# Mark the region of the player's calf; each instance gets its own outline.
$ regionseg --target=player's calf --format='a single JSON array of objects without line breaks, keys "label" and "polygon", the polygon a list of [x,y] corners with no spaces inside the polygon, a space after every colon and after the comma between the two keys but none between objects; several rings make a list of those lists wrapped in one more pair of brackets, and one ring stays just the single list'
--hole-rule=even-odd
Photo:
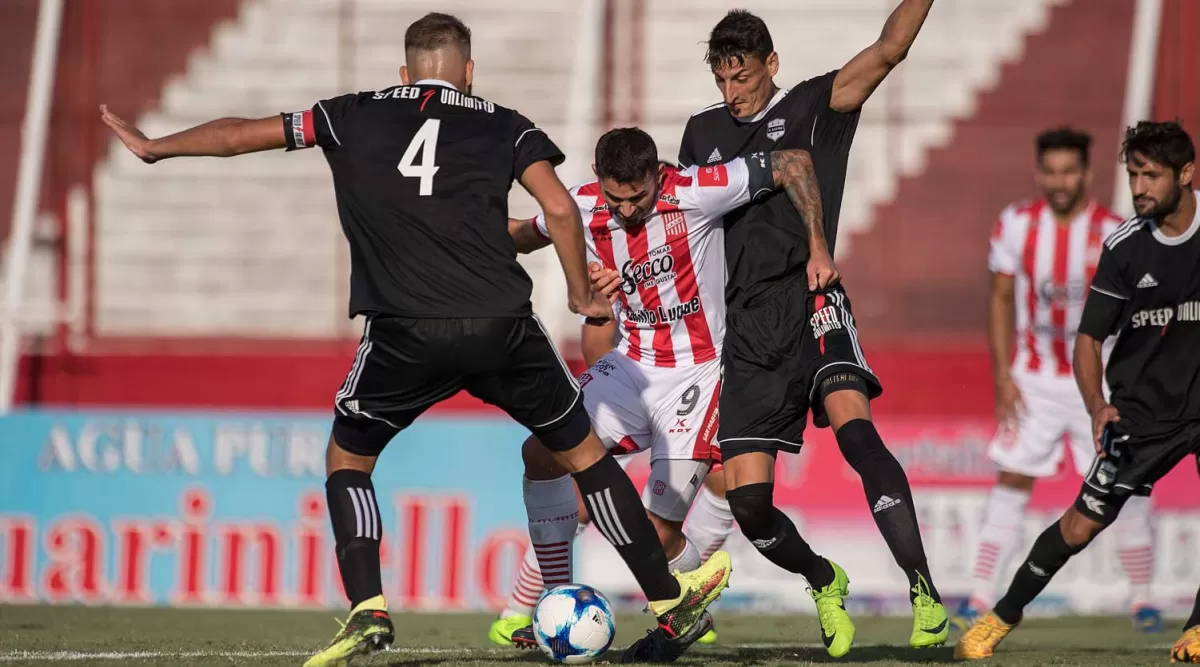
[{"label": "player's calf", "polygon": [[[326,455],[327,466],[326,495],[335,541],[335,551],[344,589],[353,609],[368,600],[382,596],[379,552],[383,527],[371,476],[377,458],[366,454],[383,449],[383,441],[375,450],[366,440],[360,441],[349,438],[349,444],[336,439],[336,434],[330,438]],[[335,421],[335,433],[339,425]]]},{"label": "player's calf", "polygon": [[860,475],[869,508],[878,528],[894,558],[909,579],[910,597],[915,603],[918,597],[918,586],[936,604],[941,605],[940,596],[933,582],[919,529],[909,481],[902,466],[887,448],[870,418],[865,380],[853,373],[839,373],[826,378],[820,385],[826,410],[840,450],[848,464]]},{"label": "player's calf", "polygon": [[[1089,511],[1090,516],[1076,507],[1071,507],[1059,521],[1051,525],[1037,538],[1024,564],[1017,572],[1008,591],[996,604],[994,610],[997,616],[1007,625],[1014,625],[1021,620],[1024,608],[1045,588],[1053,577],[1072,557],[1080,552],[1116,517],[1119,507],[1114,507],[1108,516]],[[1078,502],[1085,504],[1096,500],[1085,486]],[[1106,519],[1103,523],[1096,519]]]}]

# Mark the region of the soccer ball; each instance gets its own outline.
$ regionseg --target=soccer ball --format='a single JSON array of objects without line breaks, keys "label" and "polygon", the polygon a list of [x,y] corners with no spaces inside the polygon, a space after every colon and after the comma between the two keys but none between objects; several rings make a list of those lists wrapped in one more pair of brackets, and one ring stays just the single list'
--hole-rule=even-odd
[{"label": "soccer ball", "polygon": [[533,613],[533,630],[540,649],[556,663],[579,664],[591,662],[600,656],[611,646],[615,633],[615,623],[611,605],[605,597],[592,587],[578,584],[569,584],[557,587],[547,592],[539,601]]}]

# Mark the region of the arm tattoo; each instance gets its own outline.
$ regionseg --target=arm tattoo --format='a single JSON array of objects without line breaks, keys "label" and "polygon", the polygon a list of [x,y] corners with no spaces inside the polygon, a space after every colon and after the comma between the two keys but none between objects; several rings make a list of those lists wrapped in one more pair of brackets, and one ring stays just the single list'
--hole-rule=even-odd
[{"label": "arm tattoo", "polygon": [[801,215],[810,239],[810,243],[826,244],[823,221],[823,206],[811,156],[806,150],[798,149],[772,151],[771,156],[772,176],[777,186],[786,192],[792,204]]}]

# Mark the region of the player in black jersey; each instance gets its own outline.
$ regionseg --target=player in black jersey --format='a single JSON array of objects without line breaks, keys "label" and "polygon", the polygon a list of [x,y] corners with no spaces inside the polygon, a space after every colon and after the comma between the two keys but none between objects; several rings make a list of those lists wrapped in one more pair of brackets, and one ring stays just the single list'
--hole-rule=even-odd
[{"label": "player in black jersey", "polygon": [[[1200,456],[1200,214],[1193,185],[1196,148],[1178,123],[1142,122],[1127,130],[1122,150],[1137,215],[1124,223],[1105,241],[1083,312],[1073,356],[1075,377],[1093,424],[1097,455],[1073,505],[1038,537],[1004,597],[963,635],[954,651],[957,657],[976,659],[991,656],[996,646],[1020,622],[1024,608],[1040,593],[1059,570],[1116,519],[1124,504],[1131,495],[1149,495],[1153,485],[1187,456]],[[1200,591],[1195,606],[1172,653],[1172,661],[1200,663]],[[1104,372],[1111,394],[1107,401],[1103,393],[1101,351],[1104,341],[1115,334],[1117,339]]]},{"label": "player in black jersey", "polygon": [[311,109],[258,120],[221,119],[153,141],[103,108],[103,119],[131,151],[147,162],[178,156],[227,156],[272,149],[321,147],[332,172],[342,227],[351,247],[351,315],[367,316],[355,363],[336,396],[334,424],[326,455],[327,497],[342,580],[351,604],[350,620],[325,649],[305,663],[310,667],[336,664],[391,644],[395,636],[380,582],[380,516],[370,475],[386,443],[432,405],[463,390],[501,408],[537,435],[571,474],[582,494],[601,498],[614,527],[614,545],[642,587],[662,629],[671,637],[698,636],[704,611],[726,586],[730,570],[728,555],[720,551],[694,572],[673,575],[634,485],[592,431],[575,381],[530,309],[531,281],[516,261],[516,249],[508,231],[507,198],[516,178],[540,203],[567,279],[570,309],[584,316],[605,319],[613,314],[606,299],[590,290],[579,209],[553,170],[564,157],[544,133],[519,113],[470,94],[473,73],[469,29],[454,16],[434,13],[412,23],[405,35],[406,65],[400,69],[401,86],[318,101]]},{"label": "player in black jersey", "polygon": [[773,462],[778,451],[798,453],[809,408],[818,427],[831,426],[846,461],[860,474],[871,513],[892,554],[908,578],[914,618],[910,644],[915,647],[939,646],[948,638],[948,619],[928,568],[908,481],[901,465],[886,448],[870,418],[869,400],[881,394],[881,385],[865,361],[848,301],[833,259],[849,154],[862,106],[890,71],[906,57],[934,0],[903,0],[889,17],[878,40],[837,70],[782,90],[772,81],[780,66],[768,28],[760,18],[743,10],[730,11],[711,32],[706,59],[725,100],[693,115],[685,129],[679,158],[684,166],[711,163],[771,149],[805,149],[811,153],[825,208],[822,220],[803,219],[782,195],[743,207],[725,217],[728,307],[719,439],[726,462],[727,499],[743,533],[774,564],[805,577],[812,588],[829,654],[840,657],[850,649],[855,629],[842,604],[849,582],[843,569],[814,553],[787,517],[773,505]]}]

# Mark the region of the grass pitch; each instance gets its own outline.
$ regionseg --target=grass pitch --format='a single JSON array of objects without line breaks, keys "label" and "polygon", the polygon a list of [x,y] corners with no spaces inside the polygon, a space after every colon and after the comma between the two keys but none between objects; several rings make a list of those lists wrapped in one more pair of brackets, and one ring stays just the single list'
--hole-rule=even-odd
[{"label": "grass pitch", "polygon": [[[116,666],[299,665],[337,632],[332,613],[271,611],[98,608],[0,605],[0,666],[17,665],[45,666],[55,664]],[[820,642],[819,627],[813,617],[716,615],[721,640],[713,647],[695,646],[677,665],[801,665],[833,663],[847,667],[886,667],[953,662],[951,646],[919,651],[908,649],[909,619],[859,617],[855,647],[843,660],[829,658]],[[1169,623],[1165,635],[1135,634],[1126,618],[1072,617],[1029,621],[1007,639],[997,657],[983,664],[999,667],[1067,666],[1094,667],[1133,667],[1168,664],[1170,645],[1178,638],[1180,622]],[[540,653],[498,648],[486,642],[486,630],[493,616],[481,614],[399,614],[394,615],[398,639],[392,650],[354,664],[401,667],[528,665],[550,664]],[[615,647],[624,647],[652,626],[649,616],[620,616]],[[607,657],[618,658],[617,648]],[[959,633],[951,632],[951,644]]]}]

